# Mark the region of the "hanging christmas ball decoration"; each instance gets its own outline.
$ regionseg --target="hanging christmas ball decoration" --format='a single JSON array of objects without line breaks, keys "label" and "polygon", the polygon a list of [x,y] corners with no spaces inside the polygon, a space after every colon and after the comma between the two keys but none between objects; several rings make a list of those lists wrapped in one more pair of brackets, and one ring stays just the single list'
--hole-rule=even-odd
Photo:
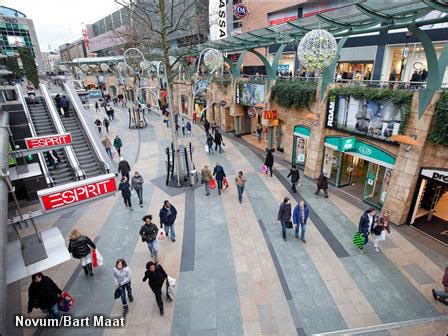
[{"label": "hanging christmas ball decoration", "polygon": [[82,66],[81,64],[81,69],[85,72],[87,73],[88,72],[90,68],[87,64],[83,64]]},{"label": "hanging christmas ball decoration", "polygon": [[102,63],[101,65],[100,63],[100,69],[104,72],[108,71],[110,69],[108,65],[106,63]]},{"label": "hanging christmas ball decoration", "polygon": [[204,63],[208,70],[212,72],[216,71],[218,68],[222,67],[224,62],[223,55],[218,50],[214,49],[211,49],[204,53]]},{"label": "hanging christmas ball decoration", "polygon": [[320,73],[331,64],[335,57],[337,46],[336,40],[332,34],[325,30],[317,29],[309,32],[301,39],[297,50],[298,58],[303,66],[308,70]]},{"label": "hanging christmas ball decoration", "polygon": [[124,72],[126,69],[127,68],[125,63],[123,62],[119,62],[117,65],[117,67],[119,71],[120,72]]},{"label": "hanging christmas ball decoration", "polygon": [[141,61],[140,64],[140,68],[144,71],[148,70],[151,66],[150,62],[149,62],[145,60],[143,61]]}]

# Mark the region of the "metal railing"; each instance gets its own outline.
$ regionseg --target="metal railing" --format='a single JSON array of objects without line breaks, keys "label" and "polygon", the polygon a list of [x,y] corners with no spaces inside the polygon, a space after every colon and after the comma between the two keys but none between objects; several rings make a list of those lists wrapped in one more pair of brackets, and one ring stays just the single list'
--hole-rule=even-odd
[{"label": "metal railing", "polygon": [[90,141],[91,146],[95,153],[99,163],[102,165],[106,173],[110,173],[110,168],[105,159],[104,158],[103,154],[99,148],[91,132],[90,128],[85,119],[82,112],[83,106],[78,96],[74,87],[71,83],[64,82],[63,86],[66,93],[70,98],[70,102],[71,101],[74,108],[74,112],[77,114],[78,118],[82,125]]},{"label": "metal railing", "polygon": [[[56,129],[57,133],[61,134],[63,133],[67,133],[63,125],[49,92],[47,87],[43,84],[39,84],[39,87],[42,94],[46,103],[49,114],[53,122]],[[81,180],[86,178],[85,172],[81,168],[72,146],[66,146],[64,149],[70,166],[75,175],[77,180]]]},{"label": "metal railing", "polygon": [[[22,104],[24,111],[29,127],[32,137],[36,137],[38,136],[31,118],[31,115],[29,111],[28,106],[25,99],[22,91],[22,87],[18,84],[16,84],[15,88],[18,99],[21,104]],[[50,173],[44,157],[42,153],[37,153],[38,159],[43,171],[46,181],[47,185],[51,187],[54,186],[54,181]]]}]

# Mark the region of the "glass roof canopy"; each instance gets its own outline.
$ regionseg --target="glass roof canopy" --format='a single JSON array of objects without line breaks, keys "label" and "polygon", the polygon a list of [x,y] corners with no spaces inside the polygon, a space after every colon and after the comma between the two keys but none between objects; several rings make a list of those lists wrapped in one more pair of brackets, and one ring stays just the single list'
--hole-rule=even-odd
[{"label": "glass roof canopy", "polygon": [[[215,48],[223,52],[235,52],[291,42],[298,41],[309,31],[320,28],[331,32],[336,38],[341,37],[381,31],[407,27],[412,24],[419,26],[444,22],[448,22],[448,2],[426,0],[402,1],[392,0],[390,1],[357,1],[333,10],[302,18],[279,25],[259,29],[200,45],[194,49],[198,52],[207,47]],[[435,11],[436,15],[431,15],[432,18],[426,18],[427,14]]]}]

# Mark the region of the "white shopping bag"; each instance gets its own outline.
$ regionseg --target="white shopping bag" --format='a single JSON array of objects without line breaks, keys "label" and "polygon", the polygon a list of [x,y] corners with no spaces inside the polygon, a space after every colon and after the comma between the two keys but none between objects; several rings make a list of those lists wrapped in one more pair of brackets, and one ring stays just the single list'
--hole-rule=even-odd
[{"label": "white shopping bag", "polygon": [[209,153],[207,152],[209,152],[209,148],[208,145],[205,145],[205,152]]},{"label": "white shopping bag", "polygon": [[98,266],[102,266],[103,264],[103,258],[98,249],[96,249],[97,260],[98,262]]},{"label": "white shopping bag", "polygon": [[174,288],[176,285],[176,279],[169,276],[168,275],[168,280],[169,286]]},{"label": "white shopping bag", "polygon": [[162,240],[166,238],[166,233],[164,229],[162,228],[160,228],[157,234],[157,238],[158,240]]}]

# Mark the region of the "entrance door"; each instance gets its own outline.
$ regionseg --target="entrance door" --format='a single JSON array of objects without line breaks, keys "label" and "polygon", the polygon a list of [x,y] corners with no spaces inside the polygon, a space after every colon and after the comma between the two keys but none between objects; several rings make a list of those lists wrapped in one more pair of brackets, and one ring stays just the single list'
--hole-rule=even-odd
[{"label": "entrance door", "polygon": [[384,179],[386,172],[386,168],[377,164],[369,162],[368,172],[365,180],[364,193],[364,200],[368,203],[378,207],[382,205],[381,199],[382,187]]},{"label": "entrance door", "polygon": [[350,155],[346,154],[342,154],[341,166],[339,183],[338,184],[339,187],[350,185],[352,183],[353,163],[354,157]]}]

